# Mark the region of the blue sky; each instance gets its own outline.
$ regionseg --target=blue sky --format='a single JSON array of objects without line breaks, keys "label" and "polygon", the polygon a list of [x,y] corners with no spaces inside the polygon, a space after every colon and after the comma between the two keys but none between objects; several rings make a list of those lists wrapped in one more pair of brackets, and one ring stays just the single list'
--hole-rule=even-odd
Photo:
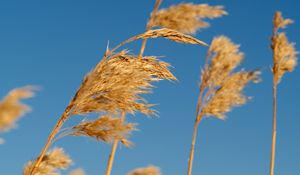
[{"label": "blue sky", "polygon": [[[153,7],[154,1],[133,0],[129,1],[114,0],[108,1],[84,0],[22,1],[0,1],[0,95],[1,99],[10,89],[28,84],[39,85],[42,89],[35,98],[26,101],[34,110],[20,120],[16,129],[1,135],[6,140],[6,144],[0,146],[0,175],[20,175],[25,162],[36,157],[44,144],[49,133],[78,87],[84,75],[92,69],[102,57],[108,41],[112,47],[124,40],[145,30],[145,24]],[[223,121],[213,118],[206,119],[199,125],[193,174],[212,175],[226,174],[241,175],[268,174],[271,138],[272,97],[270,68],[272,55],[269,47],[273,15],[276,10],[281,10],[284,17],[294,18],[295,22],[286,31],[290,40],[300,44],[299,25],[300,21],[299,2],[291,0],[279,1],[219,1],[215,0],[203,1],[190,0],[185,2],[206,3],[213,5],[224,5],[230,15],[211,21],[211,27],[198,33],[196,37],[209,43],[214,36],[225,35],[241,45],[241,49],[247,56],[241,67],[248,69],[261,68],[263,81],[259,84],[250,85],[244,92],[254,98],[246,105],[235,109],[227,115],[227,120]],[[161,39],[149,41],[145,54],[163,56],[163,60],[173,64],[172,70],[180,82],[160,82],[152,95],[146,95],[149,102],[159,104],[154,108],[160,112],[159,117],[151,119],[139,114],[135,116],[128,116],[129,120],[138,123],[140,131],[133,133],[132,137],[135,147],[129,149],[122,146],[118,148],[112,175],[125,174],[134,168],[152,164],[161,167],[162,174],[179,175],[186,173],[198,91],[197,84],[207,47],[180,44]],[[300,145],[299,132],[300,120],[298,111],[300,95],[298,91],[300,87],[299,76],[300,69],[296,69],[293,73],[286,74],[278,88],[278,136],[275,174],[297,175],[300,159]],[[82,167],[88,175],[104,174],[110,146],[87,138],[66,137],[54,143],[53,147],[62,147],[74,160],[73,168]],[[75,116],[66,123],[65,127],[69,127],[84,118],[80,116]],[[134,53],[138,52],[141,42],[139,41],[127,46]],[[164,0],[162,8],[182,2],[178,0]]]}]

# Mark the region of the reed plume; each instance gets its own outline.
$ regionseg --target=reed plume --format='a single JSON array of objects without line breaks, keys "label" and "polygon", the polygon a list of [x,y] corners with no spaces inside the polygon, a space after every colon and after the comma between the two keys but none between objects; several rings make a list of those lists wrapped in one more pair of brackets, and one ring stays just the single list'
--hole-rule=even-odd
[{"label": "reed plume", "polygon": [[[6,132],[15,127],[16,127],[16,122],[25,114],[31,110],[29,106],[22,103],[21,102],[22,99],[25,99],[30,98],[34,96],[34,92],[36,88],[32,86],[24,86],[26,87],[17,88],[10,91],[2,101],[0,101],[0,132]],[[2,144],[6,141],[4,139],[0,138],[0,144]]]},{"label": "reed plume", "polygon": [[211,19],[215,18],[220,17],[228,13],[223,9],[223,6],[211,6],[204,4],[180,3],[182,4],[175,5],[168,8],[159,10],[153,18],[155,20],[150,20],[148,24],[150,26],[158,26],[171,29],[176,30],[183,33],[190,34],[194,34],[198,29],[205,28],[209,26],[208,22],[204,21],[205,18]]},{"label": "reed plume", "polygon": [[25,99],[33,97],[35,88],[32,86],[27,86],[25,87],[19,88],[11,90],[1,102],[0,100],[0,132],[2,132],[7,131],[16,126],[16,121],[26,113],[30,111],[30,107],[20,102],[23,99]]},{"label": "reed plume", "polygon": [[[46,153],[41,162],[40,166],[36,169],[35,174],[36,175],[60,175],[59,170],[61,169],[65,169],[69,167],[71,165],[72,161],[69,156],[65,154],[62,148],[56,148]],[[34,162],[33,161],[29,161],[25,167],[23,171],[23,175],[29,175],[33,165],[34,165]]]},{"label": "reed plume", "polygon": [[230,41],[230,39],[224,36],[220,36],[213,39],[211,44],[206,58],[204,70],[202,70],[201,78],[201,82],[199,84],[200,92],[197,105],[196,112],[196,118],[194,126],[191,149],[189,158],[188,169],[188,175],[192,175],[192,168],[194,155],[194,151],[196,140],[197,129],[199,124],[205,116],[208,117],[212,116],[221,119],[225,119],[225,114],[231,110],[234,107],[242,105],[246,103],[248,99],[243,93],[243,90],[248,83],[252,81],[256,82],[260,81],[258,77],[260,73],[259,71],[234,71],[235,68],[240,64],[244,57],[243,53],[239,51],[239,46]]},{"label": "reed plume", "polygon": [[73,171],[68,174],[70,175],[85,175],[84,171],[81,169],[75,169],[77,170],[73,170]]},{"label": "reed plume", "polygon": [[273,66],[272,70],[273,74],[273,110],[272,133],[272,139],[271,150],[270,167],[269,174],[272,175],[274,174],[275,158],[276,136],[277,118],[276,114],[277,106],[277,86],[281,80],[283,75],[287,72],[292,72],[297,64],[297,60],[296,56],[298,52],[296,51],[294,43],[290,43],[287,38],[285,33],[279,31],[279,29],[283,29],[288,25],[293,23],[293,20],[289,19],[283,19],[281,12],[277,11],[274,16],[273,25],[273,35],[271,41],[271,47],[273,51]]},{"label": "reed plume", "polygon": [[139,168],[132,171],[127,174],[130,175],[160,175],[160,169],[158,167],[150,165],[151,166],[148,166],[143,168]]}]

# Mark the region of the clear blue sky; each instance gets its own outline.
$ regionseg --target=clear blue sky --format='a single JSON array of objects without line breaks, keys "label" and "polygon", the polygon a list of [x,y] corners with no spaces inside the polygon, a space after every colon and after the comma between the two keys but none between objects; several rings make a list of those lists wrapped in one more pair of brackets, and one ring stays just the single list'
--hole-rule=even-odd
[{"label": "clear blue sky", "polygon": [[[0,175],[20,175],[24,164],[38,154],[44,144],[49,133],[78,87],[84,75],[95,66],[102,56],[109,39],[111,47],[134,35],[144,32],[146,22],[153,7],[154,1],[133,0],[129,1],[113,0],[108,1],[92,0],[88,1],[76,0],[30,1],[2,0],[0,6],[0,97],[4,96],[10,89],[29,84],[40,85],[42,89],[35,98],[25,101],[33,107],[33,111],[20,120],[18,128],[0,136],[6,139],[6,144],[0,146]],[[245,106],[238,108],[227,114],[227,121],[222,121],[212,118],[204,120],[199,126],[193,174],[210,175],[260,175],[268,173],[270,152],[272,103],[270,66],[272,61],[269,43],[272,27],[272,18],[275,10],[282,10],[283,16],[293,18],[296,22],[286,30],[291,41],[300,44],[300,23],[299,2],[294,0],[268,1],[253,0],[229,1],[193,1],[185,2],[206,3],[213,5],[224,5],[229,13],[226,17],[211,21],[211,27],[197,34],[196,37],[209,43],[214,36],[223,34],[231,38],[235,42],[241,44],[241,50],[247,55],[242,67],[249,69],[258,68],[263,70],[262,83],[248,86],[246,93],[254,98]],[[200,46],[178,44],[161,39],[150,41],[145,54],[166,56],[162,59],[169,62],[174,66],[173,71],[180,81],[175,83],[160,82],[152,95],[147,96],[148,101],[159,105],[154,108],[160,112],[160,118],[149,119],[142,115],[128,116],[130,120],[139,123],[139,131],[133,134],[132,139],[136,146],[132,148],[119,147],[113,169],[113,175],[125,174],[132,169],[150,164],[160,166],[164,175],[181,175],[186,173],[193,124],[195,117],[195,109],[198,92],[197,84],[206,49]],[[299,77],[300,67],[294,72],[286,75],[278,88],[278,134],[276,167],[275,174],[294,175],[299,174],[300,158],[300,141],[299,92],[300,86]],[[56,142],[53,146],[63,147],[75,162],[72,168],[82,167],[88,175],[104,174],[110,146],[87,138],[67,137]],[[75,116],[65,124],[66,128],[83,119],[81,116]],[[164,0],[162,7],[181,2],[180,0]],[[141,42],[137,42],[128,46],[136,54]]]}]

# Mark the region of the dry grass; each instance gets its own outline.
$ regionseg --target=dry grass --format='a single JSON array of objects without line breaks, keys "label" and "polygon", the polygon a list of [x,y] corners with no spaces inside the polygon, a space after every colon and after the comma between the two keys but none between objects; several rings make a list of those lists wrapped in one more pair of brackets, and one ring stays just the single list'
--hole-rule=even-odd
[{"label": "dry grass", "polygon": [[215,18],[220,17],[227,14],[227,12],[223,10],[223,6],[210,6],[206,4],[197,4],[187,3],[183,3],[181,4],[175,5],[170,7],[166,9],[159,10],[155,16],[154,15],[154,20],[150,21],[148,25],[154,26],[158,26],[176,30],[183,33],[192,34],[196,33],[196,31],[202,28],[205,28],[209,26],[209,23],[208,23],[203,20],[207,18],[211,19]]},{"label": "dry grass", "polygon": [[271,47],[273,51],[273,66],[272,70],[273,74],[273,110],[272,133],[272,140],[271,151],[270,166],[269,175],[274,175],[275,159],[275,153],[277,125],[277,90],[277,86],[280,82],[283,76],[286,72],[290,72],[294,70],[294,69],[297,64],[297,60],[296,56],[298,52],[296,50],[294,46],[295,44],[289,42],[284,32],[279,32],[280,29],[284,29],[288,25],[294,22],[290,19],[284,19],[279,11],[275,13],[273,23],[273,34],[271,42]]},{"label": "dry grass", "polygon": [[139,168],[132,171],[127,174],[130,175],[160,175],[160,169],[157,167],[151,165],[143,168]]},{"label": "dry grass", "polygon": [[259,79],[258,76],[261,73],[258,71],[240,71],[234,72],[234,70],[241,62],[243,58],[243,54],[239,50],[239,46],[231,42],[230,39],[224,36],[220,36],[213,39],[207,54],[205,66],[201,76],[200,89],[200,93],[198,98],[198,102],[196,112],[196,119],[193,132],[192,143],[189,159],[188,170],[188,175],[192,175],[192,168],[194,155],[194,151],[196,140],[196,135],[198,126],[204,116],[212,116],[216,117],[220,119],[224,119],[225,113],[229,112],[233,107],[242,105],[247,102],[247,97],[242,94],[243,90],[248,83],[252,81],[257,83]]},{"label": "dry grass", "polygon": [[[65,154],[62,148],[56,148],[46,153],[46,155],[44,156],[40,165],[36,170],[35,173],[35,175],[60,175],[59,170],[60,169],[65,169],[69,167],[72,162],[72,161],[69,156]],[[28,162],[23,171],[23,175],[29,175],[33,165],[33,162],[31,161],[29,162]]]},{"label": "dry grass", "polygon": [[125,146],[129,146],[131,145],[129,141],[128,140],[128,136],[132,131],[136,130],[135,124],[129,123],[125,123],[119,118],[115,118],[108,115],[104,116],[102,116],[92,121],[84,121],[75,126],[69,131],[69,135],[78,136],[85,136],[89,137],[94,138],[97,140],[101,140],[105,142],[110,144],[114,142],[113,141],[117,140],[121,140],[125,145]]}]

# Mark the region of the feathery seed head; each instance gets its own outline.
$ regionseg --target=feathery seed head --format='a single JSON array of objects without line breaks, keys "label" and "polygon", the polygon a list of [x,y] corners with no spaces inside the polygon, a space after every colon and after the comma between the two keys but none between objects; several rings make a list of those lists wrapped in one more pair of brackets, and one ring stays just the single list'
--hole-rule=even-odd
[{"label": "feathery seed head", "polygon": [[273,71],[275,83],[278,84],[280,81],[282,77],[287,71],[289,72],[293,71],[297,64],[297,55],[298,53],[295,48],[295,43],[290,43],[287,38],[285,34],[286,33],[280,32],[278,34],[278,29],[286,27],[287,25],[292,23],[292,19],[285,19],[281,16],[281,12],[276,12],[275,15],[273,23],[274,23],[274,34],[272,38],[272,42],[271,47],[273,51]]},{"label": "feathery seed head", "polygon": [[243,71],[233,72],[236,67],[240,64],[244,57],[243,53],[239,51],[239,46],[230,41],[230,39],[224,36],[219,36],[221,37],[214,38],[208,52],[207,62],[206,66],[202,72],[201,82],[200,87],[203,92],[205,89],[205,95],[202,100],[202,106],[201,111],[197,114],[198,119],[202,116],[214,116],[220,119],[224,119],[225,113],[229,112],[233,107],[242,105],[246,103],[248,98],[243,94],[243,90],[249,82],[258,82],[260,73],[259,71]]},{"label": "feathery seed head", "polygon": [[210,6],[206,4],[197,4],[187,3],[184,3],[176,5],[170,7],[166,9],[159,10],[155,16],[154,15],[154,20],[149,21],[150,24],[147,25],[154,26],[158,26],[173,29],[179,31],[183,33],[192,34],[196,33],[196,31],[202,28],[205,28],[209,26],[209,23],[205,22],[204,19],[207,18],[211,19],[215,18],[220,17],[227,14],[227,12],[223,10],[223,6]]},{"label": "feathery seed head", "polygon": [[132,171],[127,174],[129,175],[160,175],[160,171],[159,168],[151,165],[150,166],[143,168],[139,168]]},{"label": "feathery seed head", "polygon": [[35,92],[36,88],[32,86],[28,86],[24,87],[11,90],[5,98],[1,101],[0,102],[0,132],[7,131],[15,126],[16,121],[27,112],[31,111],[30,110],[30,107],[24,104],[20,103],[20,100],[28,98],[31,98],[34,94],[34,90]]},{"label": "feathery seed head", "polygon": [[290,19],[284,19],[282,16],[281,12],[279,11],[277,11],[274,16],[273,23],[275,31],[276,31],[281,28],[285,28],[288,25],[293,23],[294,21]]},{"label": "feathery seed head", "polygon": [[138,56],[129,55],[127,50],[122,52],[116,53],[101,61],[92,72],[87,75],[72,102],[72,108],[70,112],[72,114],[84,114],[92,112],[98,112],[102,111],[111,112],[121,111],[133,113],[137,111],[141,112],[147,115],[155,114],[156,113],[149,108],[153,105],[147,103],[140,95],[150,93],[153,86],[151,83],[164,79],[171,80],[176,80],[175,76],[169,71],[169,64],[158,60],[156,57],[144,57],[144,59],[138,59]]},{"label": "feathery seed head", "polygon": [[217,88],[215,92],[209,100],[202,110],[203,114],[206,116],[215,116],[220,119],[225,119],[225,113],[229,112],[232,108],[236,106],[240,106],[246,103],[248,98],[242,94],[242,92],[244,88],[249,82],[254,81],[252,82],[257,82],[259,73],[261,72],[256,71],[248,72],[241,71],[236,73],[235,73],[226,77],[222,84],[221,84],[219,88]]},{"label": "feathery seed head", "polygon": [[[36,170],[34,175],[59,175],[61,174],[57,171],[60,169],[65,169],[69,167],[72,162],[72,161],[69,156],[65,154],[62,148],[56,148],[52,150],[47,152],[40,165]],[[29,161],[25,167],[23,171],[23,175],[29,175],[34,164],[33,165],[34,162],[33,161]]]},{"label": "feathery seed head", "polygon": [[203,78],[209,86],[219,86],[230,73],[240,64],[244,57],[243,53],[239,51],[239,45],[232,43],[230,39],[224,36],[221,36],[214,38],[212,42],[208,51],[208,57],[210,57],[211,62],[209,67],[205,68],[207,69],[205,73],[203,74]]}]

